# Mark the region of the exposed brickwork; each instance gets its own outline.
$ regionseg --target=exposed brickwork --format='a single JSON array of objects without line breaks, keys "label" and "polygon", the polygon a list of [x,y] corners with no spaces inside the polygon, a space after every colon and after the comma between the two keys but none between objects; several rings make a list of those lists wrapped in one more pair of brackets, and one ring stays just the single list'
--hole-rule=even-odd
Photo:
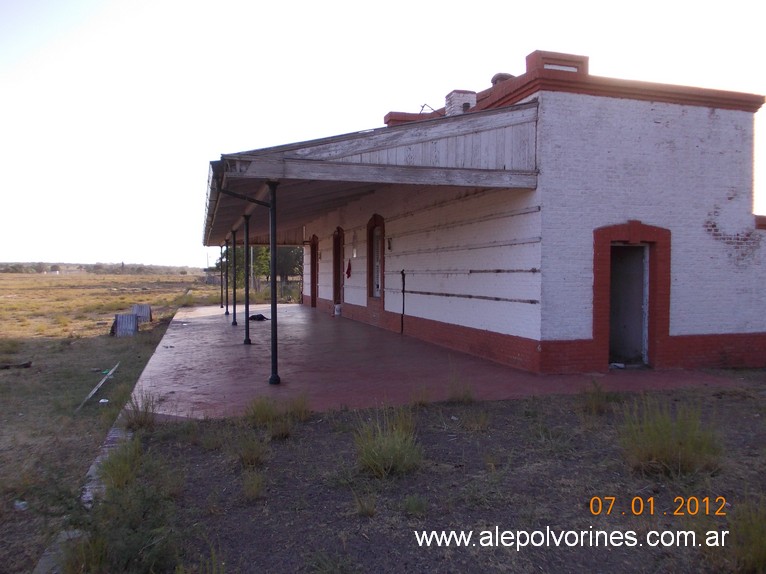
[{"label": "exposed brickwork", "polygon": [[760,246],[762,234],[758,233],[757,228],[744,229],[740,232],[734,233],[728,233],[722,230],[719,224],[719,219],[721,215],[721,208],[717,205],[708,213],[708,217],[704,223],[704,229],[713,239],[722,243],[732,248],[728,253],[738,264],[742,264],[752,259]]}]

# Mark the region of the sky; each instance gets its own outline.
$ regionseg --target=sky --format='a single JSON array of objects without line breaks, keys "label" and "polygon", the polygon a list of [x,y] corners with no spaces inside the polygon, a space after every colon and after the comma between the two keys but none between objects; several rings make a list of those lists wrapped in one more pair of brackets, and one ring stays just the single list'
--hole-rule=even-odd
[{"label": "sky", "polygon": [[[215,263],[219,248],[204,248],[202,240],[209,161],[230,153],[380,127],[388,111],[419,112],[423,106],[443,107],[445,94],[455,89],[483,90],[496,72],[524,73],[526,55],[537,49],[587,55],[592,75],[766,94],[766,30],[750,0],[731,0],[714,11],[694,1],[650,0],[634,3],[591,1],[487,1],[455,2],[307,0],[0,0],[0,262],[136,263],[201,267]],[[756,213],[766,214],[766,110],[756,114]]]}]

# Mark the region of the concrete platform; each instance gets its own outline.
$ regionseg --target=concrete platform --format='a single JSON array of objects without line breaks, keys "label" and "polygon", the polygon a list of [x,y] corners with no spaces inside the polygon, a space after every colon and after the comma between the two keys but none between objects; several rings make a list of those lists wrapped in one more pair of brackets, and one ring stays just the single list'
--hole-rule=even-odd
[{"label": "concrete platform", "polygon": [[[217,306],[180,309],[136,385],[135,394],[149,393],[159,401],[159,414],[201,418],[239,415],[257,396],[268,396],[280,401],[304,395],[313,410],[320,411],[345,407],[356,408],[410,403],[414,400],[442,401],[467,386],[476,400],[499,400],[546,394],[578,393],[596,380],[607,390],[636,391],[694,386],[731,386],[736,384],[734,377],[687,371],[620,370],[604,374],[568,375],[534,375],[344,318],[330,316],[315,309],[293,304],[278,307],[280,385],[268,385],[270,370],[270,322],[250,322],[251,345],[244,345],[245,317],[238,305],[238,326],[231,326],[232,317]],[[269,306],[251,306],[250,312],[270,316]]]}]

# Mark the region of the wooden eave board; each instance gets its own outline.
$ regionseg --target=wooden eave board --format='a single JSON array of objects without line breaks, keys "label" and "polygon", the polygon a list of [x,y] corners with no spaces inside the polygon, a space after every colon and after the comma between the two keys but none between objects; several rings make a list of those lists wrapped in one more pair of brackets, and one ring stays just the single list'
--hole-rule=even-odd
[{"label": "wooden eave board", "polygon": [[267,218],[258,216],[260,211],[267,215],[267,209],[219,192],[219,187],[260,201],[268,201],[267,181],[278,181],[277,202],[278,228],[294,238],[296,229],[312,219],[357,199],[373,190],[392,185],[405,186],[441,186],[473,188],[535,189],[537,184],[535,149],[536,139],[537,101],[499,110],[439,119],[395,128],[386,128],[255,151],[224,155],[220,162],[212,162],[204,238],[205,245],[220,245],[243,225],[242,214],[251,213],[251,236],[257,236],[267,231]]}]

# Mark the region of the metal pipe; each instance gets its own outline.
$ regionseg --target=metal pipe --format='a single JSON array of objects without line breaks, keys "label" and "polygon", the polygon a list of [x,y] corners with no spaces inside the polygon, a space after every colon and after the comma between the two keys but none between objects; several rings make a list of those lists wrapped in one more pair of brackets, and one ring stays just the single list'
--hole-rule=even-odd
[{"label": "metal pipe", "polygon": [[223,246],[220,246],[219,270],[220,274],[220,308],[224,308],[223,301]]},{"label": "metal pipe", "polygon": [[225,242],[226,248],[226,254],[225,285],[225,300],[226,306],[225,315],[228,316],[229,314],[229,288],[228,284],[229,280],[229,257],[230,259],[229,243],[228,238]]},{"label": "metal pipe", "polygon": [[243,215],[244,223],[244,233],[245,267],[244,271],[245,281],[245,294],[244,298],[245,314],[245,337],[243,343],[247,345],[251,345],[250,333],[249,308],[250,286],[250,280],[249,282],[251,262],[249,244],[249,227],[250,215]]},{"label": "metal pipe", "polygon": [[280,379],[278,372],[277,308],[277,287],[276,283],[277,261],[277,229],[276,206],[276,190],[279,182],[268,181],[268,185],[270,192],[270,271],[271,303],[271,359],[272,373],[269,380],[269,384],[280,384]]},{"label": "metal pipe", "polygon": [[405,286],[405,271],[403,268],[401,271],[402,293],[402,307],[400,329],[400,334],[404,334],[405,303],[405,295],[406,291]]},{"label": "metal pipe", "polygon": [[233,316],[232,325],[235,326],[237,325],[237,321],[236,304],[237,303],[236,294],[237,267],[236,262],[236,231],[232,229],[232,240],[233,250],[234,254],[232,262],[233,274],[233,283],[232,287],[233,297]]}]

